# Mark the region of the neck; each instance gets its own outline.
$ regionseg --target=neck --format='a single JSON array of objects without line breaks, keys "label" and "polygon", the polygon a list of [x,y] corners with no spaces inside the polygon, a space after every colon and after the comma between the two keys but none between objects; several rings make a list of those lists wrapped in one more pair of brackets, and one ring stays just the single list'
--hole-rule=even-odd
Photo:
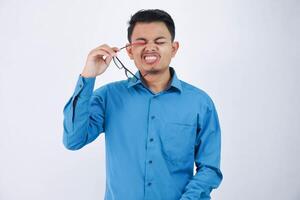
[{"label": "neck", "polygon": [[150,73],[146,75],[146,76],[142,78],[142,80],[149,88],[152,92],[157,93],[158,93],[166,89],[168,86],[171,79],[171,75],[169,67],[167,69],[161,72],[154,73]]}]

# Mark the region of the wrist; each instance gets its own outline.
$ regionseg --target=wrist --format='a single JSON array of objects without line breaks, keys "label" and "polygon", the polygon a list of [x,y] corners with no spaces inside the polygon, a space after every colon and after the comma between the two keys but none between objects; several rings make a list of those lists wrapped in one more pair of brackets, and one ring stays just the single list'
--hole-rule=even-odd
[{"label": "wrist", "polygon": [[94,78],[97,77],[90,74],[84,72],[83,71],[80,75],[85,78]]}]

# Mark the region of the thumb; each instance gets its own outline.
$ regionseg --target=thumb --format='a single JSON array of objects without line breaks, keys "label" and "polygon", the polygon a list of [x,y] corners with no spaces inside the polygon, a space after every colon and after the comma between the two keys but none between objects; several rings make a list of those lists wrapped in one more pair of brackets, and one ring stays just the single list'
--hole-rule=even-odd
[{"label": "thumb", "polygon": [[106,66],[107,64],[108,66],[113,58],[112,56],[107,56],[105,59]]}]

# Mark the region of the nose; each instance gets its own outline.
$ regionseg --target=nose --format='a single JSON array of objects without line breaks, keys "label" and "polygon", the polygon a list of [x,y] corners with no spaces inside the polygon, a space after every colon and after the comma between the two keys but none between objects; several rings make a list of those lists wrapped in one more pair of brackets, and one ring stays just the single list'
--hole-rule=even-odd
[{"label": "nose", "polygon": [[146,52],[150,52],[157,51],[158,50],[158,46],[153,42],[149,42],[151,41],[147,42],[147,44],[145,46],[145,50]]}]

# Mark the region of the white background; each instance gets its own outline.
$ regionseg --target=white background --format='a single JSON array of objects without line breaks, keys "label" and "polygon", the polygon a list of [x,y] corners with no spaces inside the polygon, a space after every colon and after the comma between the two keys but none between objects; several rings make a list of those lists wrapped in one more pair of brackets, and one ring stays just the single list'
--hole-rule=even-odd
[{"label": "white background", "polygon": [[[173,1],[152,1],[144,2],[136,0],[126,1],[95,0],[85,1],[66,0],[62,1],[33,1],[0,0],[0,196],[0,200],[54,200],[96,200],[103,199],[105,187],[105,156],[104,135],[99,136],[96,141],[80,150],[74,152],[66,150],[62,144],[63,120],[62,109],[73,92],[77,79],[83,68],[88,51],[103,43],[121,47],[126,43],[127,23],[131,15],[141,8],[158,8],[165,9],[173,16],[177,29],[176,38],[180,43],[180,48],[176,57],[171,63],[180,78],[205,90],[213,99],[217,107],[222,128],[222,169],[224,179],[220,187],[211,194],[214,200],[300,200],[300,194],[300,122],[300,93],[299,69],[300,57],[300,0],[285,0]],[[126,78],[124,72],[119,70],[112,64],[104,75],[97,78],[96,87],[109,82]],[[133,64],[123,51],[122,59],[130,69],[136,71]]]}]

